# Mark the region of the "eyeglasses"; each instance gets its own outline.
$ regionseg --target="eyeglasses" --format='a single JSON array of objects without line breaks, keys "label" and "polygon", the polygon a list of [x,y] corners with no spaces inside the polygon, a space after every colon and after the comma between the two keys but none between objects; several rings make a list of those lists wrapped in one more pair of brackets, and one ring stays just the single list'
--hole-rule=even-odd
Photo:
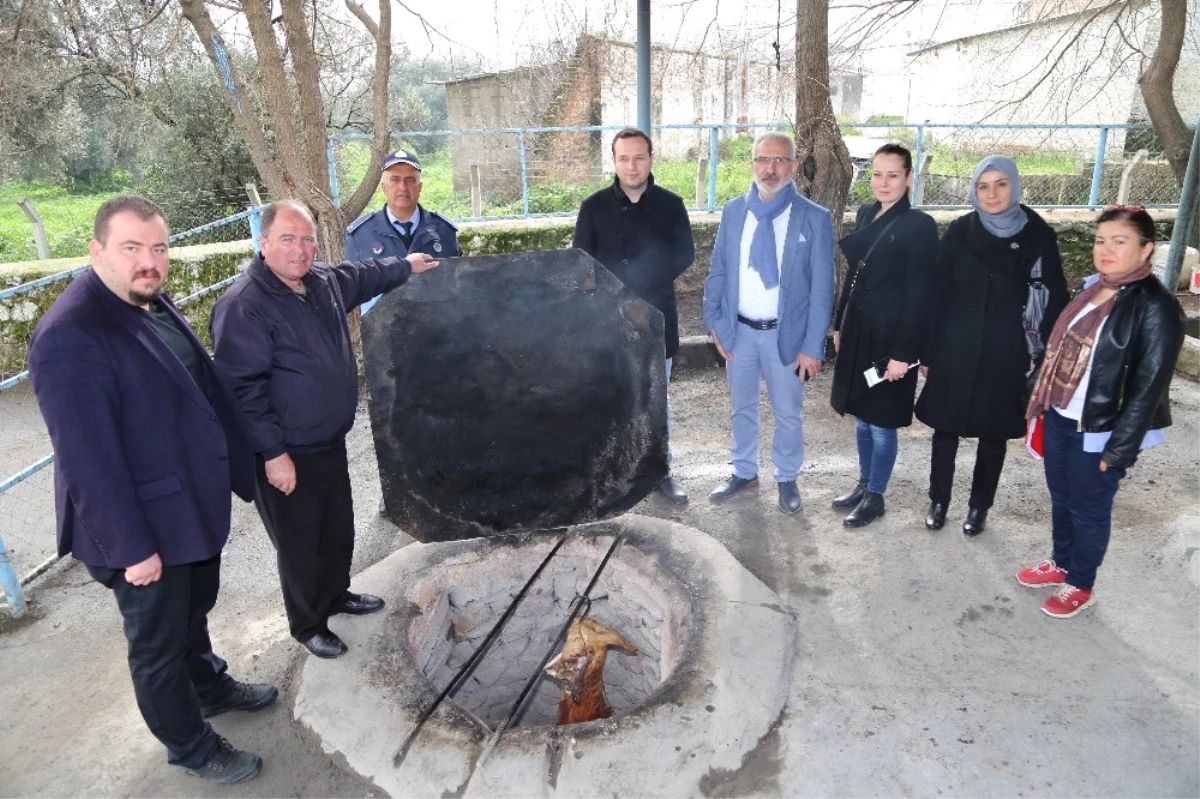
[{"label": "eyeglasses", "polygon": [[792,162],[796,159],[790,157],[776,156],[756,156],[751,159],[755,164],[762,165],[779,165]]}]

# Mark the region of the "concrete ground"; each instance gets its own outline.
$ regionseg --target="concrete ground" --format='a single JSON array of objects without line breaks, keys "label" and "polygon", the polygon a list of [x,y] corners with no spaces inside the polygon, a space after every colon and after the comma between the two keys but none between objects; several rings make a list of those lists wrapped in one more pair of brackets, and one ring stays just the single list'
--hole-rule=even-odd
[{"label": "concrete ground", "polygon": [[[770,481],[757,493],[714,506],[704,495],[728,473],[728,398],[721,370],[679,370],[672,385],[676,474],[693,497],[682,509],[650,496],[635,511],[678,521],[711,535],[781,597],[798,622],[799,640],[788,703],[778,723],[737,770],[713,773],[701,784],[707,796],[940,795],[975,796],[1200,796],[1200,589],[1189,575],[1189,551],[1200,528],[1196,455],[1200,432],[1200,386],[1177,379],[1172,391],[1175,424],[1165,445],[1145,454],[1117,494],[1112,545],[1097,586],[1097,604],[1073,620],[1052,620],[1037,609],[1045,593],[1017,585],[1012,574],[1049,554],[1049,505],[1039,467],[1012,441],[997,506],[982,537],[967,540],[959,531],[974,449],[960,450],[958,490],[946,530],[931,534],[922,527],[930,432],[919,424],[904,431],[885,518],[863,531],[846,531],[828,502],[856,479],[853,424],[828,410],[829,369],[809,386],[802,513],[790,518],[779,513]],[[0,615],[0,796],[381,796],[292,719],[297,668],[307,654],[287,636],[272,549],[252,507],[238,503],[224,562],[224,587],[210,622],[216,646],[238,678],[279,684],[280,703],[256,714],[228,714],[213,720],[218,732],[267,761],[258,780],[229,788],[213,788],[173,770],[139,718],[129,683],[119,616],[111,597],[71,561],[57,565],[30,587],[31,614],[19,621]],[[358,522],[356,573],[411,540],[376,516],[379,480],[364,412],[349,440]],[[25,520],[3,531],[23,573],[49,550],[49,492],[35,487],[0,508],[0,517]],[[4,399],[4,428],[23,416]]]}]

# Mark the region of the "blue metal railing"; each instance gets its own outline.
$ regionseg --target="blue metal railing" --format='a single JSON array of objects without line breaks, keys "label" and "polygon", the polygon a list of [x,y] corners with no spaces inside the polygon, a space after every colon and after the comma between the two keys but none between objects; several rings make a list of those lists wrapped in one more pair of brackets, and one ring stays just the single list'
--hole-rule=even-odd
[{"label": "blue metal railing", "polygon": [[[23,593],[22,585],[57,562],[57,556],[51,558],[31,572],[23,581],[18,579],[2,537],[0,537],[0,588],[13,616],[20,617],[27,611]],[[0,496],[53,463],[55,457],[51,453],[0,482]],[[174,303],[179,307],[205,296],[221,290],[230,285],[237,279],[238,275],[234,275],[185,297]],[[0,392],[10,389],[30,378],[27,370],[0,382]],[[41,286],[56,279],[66,279],[84,271],[86,267],[37,281]],[[246,215],[237,215],[242,219]]]}]

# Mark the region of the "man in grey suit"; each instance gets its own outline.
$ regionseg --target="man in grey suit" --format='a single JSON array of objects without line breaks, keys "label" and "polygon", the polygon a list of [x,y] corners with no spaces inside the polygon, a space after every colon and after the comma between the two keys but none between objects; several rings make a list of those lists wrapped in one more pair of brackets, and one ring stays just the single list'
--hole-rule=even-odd
[{"label": "man in grey suit", "polygon": [[804,382],[818,372],[824,358],[826,334],[832,312],[834,289],[834,245],[830,212],[799,195],[792,182],[797,170],[795,144],[785,133],[769,132],[755,138],[752,163],[754,181],[747,195],[731,200],[724,208],[704,293],[704,322],[709,335],[725,361],[732,402],[732,475],[709,495],[713,500],[723,500],[758,485],[758,432],[760,380],[766,381],[775,421],[772,455],[781,511],[788,514],[799,512],[801,501],[795,480],[803,461],[803,432],[801,416]]}]

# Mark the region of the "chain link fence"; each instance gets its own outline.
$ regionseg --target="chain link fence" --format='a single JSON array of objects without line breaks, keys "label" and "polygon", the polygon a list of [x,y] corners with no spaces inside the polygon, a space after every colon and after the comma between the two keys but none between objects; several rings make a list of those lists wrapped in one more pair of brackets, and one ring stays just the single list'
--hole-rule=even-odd
[{"label": "chain link fence", "polygon": [[[971,171],[984,156],[997,153],[1013,157],[1021,170],[1026,204],[1035,206],[1090,207],[1124,201],[1160,206],[1177,205],[1180,189],[1152,128],[1133,125],[918,125],[880,122],[842,125],[842,132],[856,169],[847,204],[852,210],[871,200],[869,167],[874,151],[884,142],[901,142],[913,150],[923,168],[914,193],[919,206],[968,207]],[[589,127],[395,133],[391,144],[417,153],[422,163],[422,204],[459,221],[573,214],[584,197],[611,181],[611,140],[618,127]],[[655,128],[655,182],[678,193],[692,209],[716,211],[730,198],[745,192],[751,180],[750,159],[753,136],[762,130],[787,126],[749,123],[741,125],[674,125]],[[349,136],[335,141],[332,148],[338,184],[347,190],[359,184],[370,160],[369,138]],[[369,209],[381,207],[385,199],[378,191]]]}]

